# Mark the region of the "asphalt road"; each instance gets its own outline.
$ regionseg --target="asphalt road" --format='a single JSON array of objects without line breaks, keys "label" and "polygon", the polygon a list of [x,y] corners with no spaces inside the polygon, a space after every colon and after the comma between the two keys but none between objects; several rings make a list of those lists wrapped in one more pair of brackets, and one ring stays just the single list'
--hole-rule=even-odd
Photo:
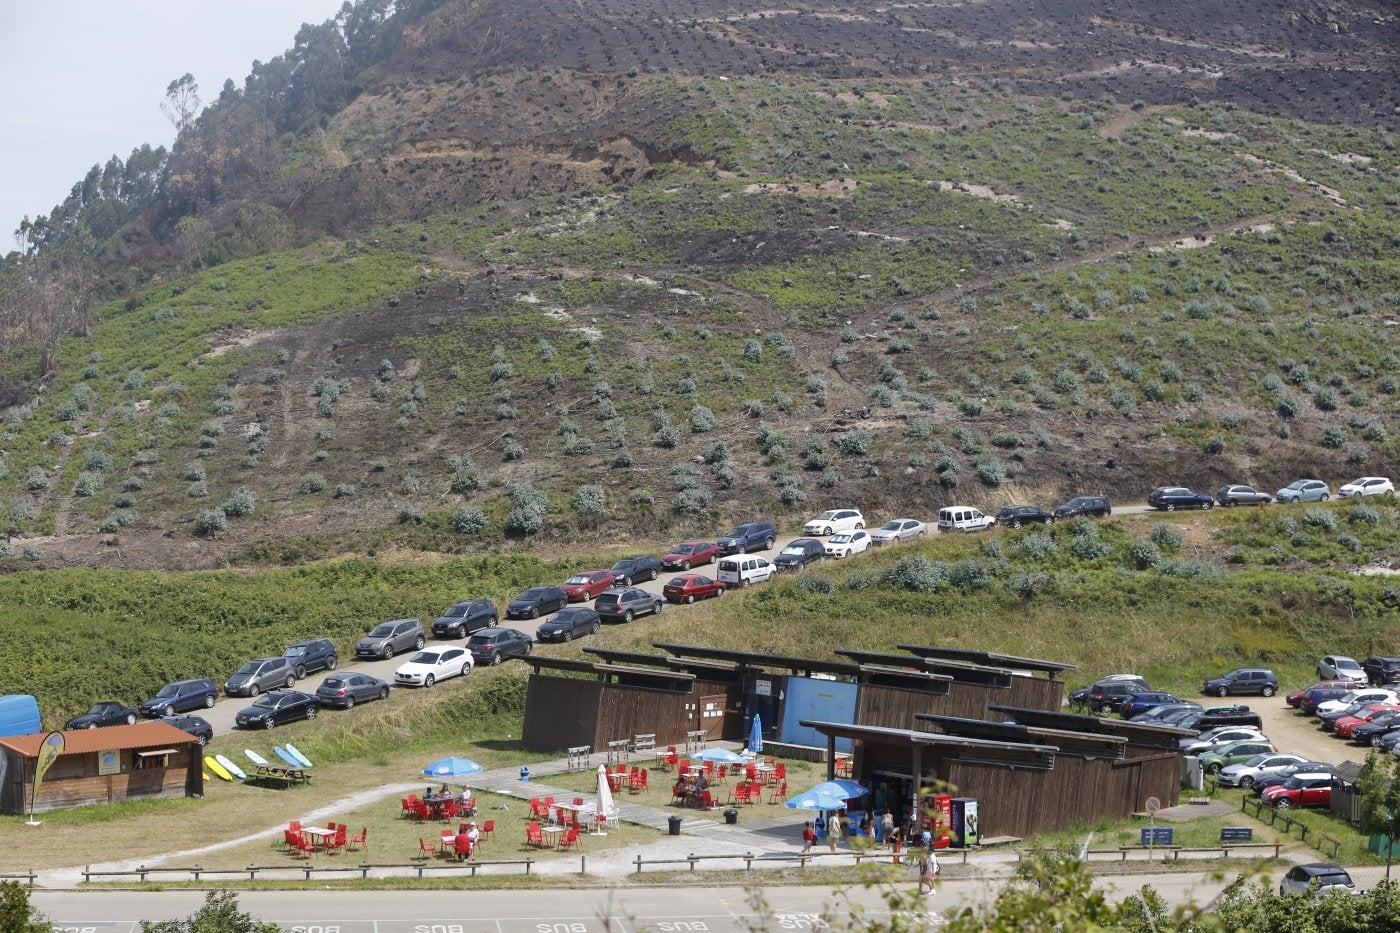
[{"label": "asphalt road", "polygon": [[[606,933],[704,931],[817,930],[834,928],[828,917],[847,918],[856,904],[872,919],[891,917],[881,890],[854,885],[840,891],[819,887],[710,887],[585,889],[370,891],[266,891],[237,893],[241,909],[294,933]],[[191,915],[204,902],[204,892],[186,889],[156,892],[107,891],[31,892],[31,903],[53,921],[60,933],[137,933],[141,920],[173,920]],[[1139,874],[1100,878],[1095,883],[1115,901],[1150,884],[1170,906],[1209,903],[1230,880],[1205,873]],[[922,906],[898,911],[908,923],[936,927],[942,914],[990,903],[1002,882],[974,879],[940,882],[938,894],[921,900]],[[911,894],[917,885],[912,873],[903,891]]]},{"label": "asphalt road", "polygon": [[[253,699],[223,697],[212,709],[193,711],[209,721],[218,736],[235,730],[235,718],[238,711],[252,704]],[[352,657],[344,657],[338,671],[367,673],[393,683],[394,673],[413,653],[408,652],[389,660],[357,661]],[[675,571],[663,572],[656,580],[638,584],[639,588],[660,596],[664,583],[675,575]],[[541,620],[503,620],[502,625],[520,630],[533,637]],[[313,693],[326,674],[318,671],[301,681],[295,689]],[[772,550],[748,552],[772,559],[797,536],[779,538]],[[1114,506],[1114,514],[1141,514],[1152,510],[1146,505],[1136,506]],[[694,568],[693,572],[713,576],[717,568],[714,564]],[[354,711],[329,709],[321,711],[323,715],[354,715]],[[687,607],[668,604],[665,611],[686,611]],[[537,644],[534,650],[549,653],[552,646]],[[450,680],[432,689],[452,689]],[[433,619],[424,618],[425,628],[430,628]],[[462,599],[472,598],[472,594],[463,593]],[[860,554],[846,560],[861,560]],[[936,528],[930,527],[930,534],[936,533]],[[436,643],[430,638],[428,645]],[[995,529],[987,533],[998,533]]]}]

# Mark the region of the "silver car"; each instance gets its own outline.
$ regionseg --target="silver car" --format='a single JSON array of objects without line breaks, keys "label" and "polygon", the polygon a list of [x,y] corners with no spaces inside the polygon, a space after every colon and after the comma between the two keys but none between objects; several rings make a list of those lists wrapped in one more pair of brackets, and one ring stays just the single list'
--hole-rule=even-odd
[{"label": "silver car", "polygon": [[871,544],[876,546],[924,537],[928,532],[928,525],[923,521],[905,518],[900,518],[889,521],[881,527],[870,532]]},{"label": "silver car", "polygon": [[426,642],[426,633],[420,620],[415,618],[388,621],[377,626],[366,636],[357,641],[356,656],[362,658],[390,658],[401,651],[422,649]]},{"label": "silver car", "polygon": [[290,689],[296,682],[296,672],[291,659],[284,657],[254,659],[245,664],[226,681],[224,689],[226,696],[238,696],[255,697],[267,690],[281,688]]}]

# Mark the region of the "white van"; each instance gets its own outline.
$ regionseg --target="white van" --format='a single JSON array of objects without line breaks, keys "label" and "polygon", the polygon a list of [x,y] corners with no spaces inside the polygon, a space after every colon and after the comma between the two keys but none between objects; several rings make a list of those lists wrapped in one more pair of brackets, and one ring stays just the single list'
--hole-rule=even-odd
[{"label": "white van", "polygon": [[979,531],[992,527],[995,523],[995,517],[985,515],[975,508],[968,506],[951,506],[939,510],[937,526],[940,532],[959,531]]},{"label": "white van", "polygon": [[765,558],[742,554],[720,559],[715,577],[719,581],[731,586],[748,587],[751,583],[767,581],[776,575],[778,569]]}]

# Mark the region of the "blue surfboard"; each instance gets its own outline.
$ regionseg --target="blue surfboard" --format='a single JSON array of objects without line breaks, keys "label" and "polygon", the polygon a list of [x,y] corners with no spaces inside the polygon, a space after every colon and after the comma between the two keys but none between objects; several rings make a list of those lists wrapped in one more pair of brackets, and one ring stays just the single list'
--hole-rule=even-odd
[{"label": "blue surfboard", "polygon": [[292,756],[296,758],[300,765],[304,767],[313,767],[312,762],[292,744],[288,743],[285,748]]},{"label": "blue surfboard", "polygon": [[303,767],[302,763],[284,747],[280,746],[274,746],[273,751],[280,759],[291,767],[299,769]]}]

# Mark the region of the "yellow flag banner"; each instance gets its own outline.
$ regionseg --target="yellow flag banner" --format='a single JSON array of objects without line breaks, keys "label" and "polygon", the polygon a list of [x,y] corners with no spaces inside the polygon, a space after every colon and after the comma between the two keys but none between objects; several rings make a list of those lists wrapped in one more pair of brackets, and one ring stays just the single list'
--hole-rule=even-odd
[{"label": "yellow flag banner", "polygon": [[35,768],[35,773],[32,791],[30,811],[31,817],[34,812],[43,778],[51,766],[62,753],[64,749],[65,742],[63,734],[59,732],[51,732],[44,739],[39,750]]}]

